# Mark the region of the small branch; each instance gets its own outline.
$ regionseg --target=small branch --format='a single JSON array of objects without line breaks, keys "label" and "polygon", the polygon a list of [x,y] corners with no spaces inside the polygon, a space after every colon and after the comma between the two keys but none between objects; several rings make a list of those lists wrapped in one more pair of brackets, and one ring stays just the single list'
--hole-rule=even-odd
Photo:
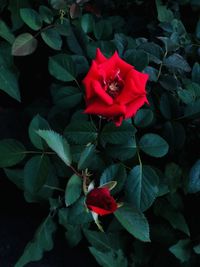
[{"label": "small branch", "polygon": [[142,163],[139,151],[137,148],[137,154],[140,167],[141,165],[142,167]]},{"label": "small branch", "polygon": [[54,190],[61,191],[61,192],[65,192],[66,191],[62,189],[57,187],[52,186],[45,184],[44,187]]},{"label": "small branch", "polygon": [[36,38],[39,34],[42,34],[40,33],[49,29],[54,28],[57,26],[53,24],[51,25],[49,25],[43,28],[33,36]]},{"label": "small branch", "polygon": [[158,80],[161,74],[162,69],[163,65],[163,62],[167,55],[168,51],[166,50],[163,57],[162,61],[159,68],[158,73],[157,80]]},{"label": "small branch", "polygon": [[27,154],[42,154],[53,155],[57,154],[55,152],[41,151],[25,151],[22,153]]},{"label": "small branch", "polygon": [[76,79],[74,79],[75,82],[80,90],[81,90],[81,86],[80,85]]},{"label": "small branch", "polygon": [[120,161],[120,164],[126,168],[126,169],[131,170],[131,168],[123,163],[123,162]]},{"label": "small branch", "polygon": [[70,168],[71,168],[72,171],[78,176],[82,178],[83,178],[83,175],[78,172],[72,165],[67,166]]}]

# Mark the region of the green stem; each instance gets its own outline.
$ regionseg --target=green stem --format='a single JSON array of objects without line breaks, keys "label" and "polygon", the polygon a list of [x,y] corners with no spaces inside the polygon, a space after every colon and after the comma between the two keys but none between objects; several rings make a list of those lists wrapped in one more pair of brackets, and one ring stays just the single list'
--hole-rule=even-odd
[{"label": "green stem", "polygon": [[162,69],[163,65],[163,62],[167,55],[168,51],[166,50],[164,54],[163,59],[160,65],[158,72],[157,80],[158,80],[161,74]]},{"label": "green stem", "polygon": [[56,187],[48,185],[45,184],[44,187],[54,190],[61,191],[61,192],[65,192],[63,189]]},{"label": "green stem", "polygon": [[137,154],[140,167],[141,165],[142,167],[142,163],[139,151],[139,149],[137,149]]},{"label": "green stem", "polygon": [[81,90],[81,86],[80,85],[76,79],[74,79],[75,82],[80,90]]},{"label": "green stem", "polygon": [[34,39],[35,38],[44,31],[45,31],[52,28],[56,27],[56,25],[52,24],[53,25],[49,25],[43,28],[38,32],[34,35]]},{"label": "green stem", "polygon": [[22,153],[27,154],[42,154],[53,155],[57,154],[55,152],[41,151],[25,151]]},{"label": "green stem", "polygon": [[72,171],[78,176],[82,178],[84,176],[78,172],[72,165],[69,165],[69,169],[70,167]]}]

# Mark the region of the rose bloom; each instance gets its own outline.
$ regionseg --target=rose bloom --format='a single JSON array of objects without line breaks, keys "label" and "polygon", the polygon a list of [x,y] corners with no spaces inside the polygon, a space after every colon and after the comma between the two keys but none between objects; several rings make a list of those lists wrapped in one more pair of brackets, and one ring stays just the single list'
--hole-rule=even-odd
[{"label": "rose bloom", "polygon": [[115,212],[118,206],[116,202],[112,196],[111,197],[110,192],[108,188],[103,188],[103,187],[101,188],[95,188],[90,191],[87,195],[86,200],[86,204],[87,208],[96,213],[102,216],[102,215],[106,215]]},{"label": "rose bloom", "polygon": [[123,120],[126,119],[131,118],[144,103],[148,103],[146,96],[146,92],[145,87],[148,79],[148,75],[135,70],[133,66],[127,63],[119,57],[118,53],[116,52],[108,59],[101,53],[100,49],[97,48],[96,57],[93,61],[90,69],[83,81],[85,87],[86,95],[86,108],[84,112],[88,114],[95,114],[106,118],[113,121],[117,125],[115,126],[120,126]]}]

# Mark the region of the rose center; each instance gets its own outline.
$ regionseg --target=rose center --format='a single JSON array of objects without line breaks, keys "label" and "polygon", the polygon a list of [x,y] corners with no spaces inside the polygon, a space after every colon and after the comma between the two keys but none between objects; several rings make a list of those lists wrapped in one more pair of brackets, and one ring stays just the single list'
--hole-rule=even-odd
[{"label": "rose center", "polygon": [[106,93],[112,97],[113,99],[117,97],[121,92],[124,86],[124,82],[120,74],[120,70],[119,69],[115,71],[114,71],[110,78],[105,81],[104,82],[104,86]]}]

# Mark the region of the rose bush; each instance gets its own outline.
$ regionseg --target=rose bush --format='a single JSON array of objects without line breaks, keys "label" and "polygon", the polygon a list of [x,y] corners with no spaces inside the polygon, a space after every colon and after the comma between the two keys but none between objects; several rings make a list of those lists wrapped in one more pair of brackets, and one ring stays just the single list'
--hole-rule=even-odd
[{"label": "rose bush", "polygon": [[[46,252],[53,249],[54,237],[58,227],[60,228],[58,237],[66,238],[66,246],[60,240],[67,266],[96,266],[87,264],[88,257],[87,250],[94,256],[99,266],[106,267],[169,267],[200,267],[200,213],[193,207],[198,207],[200,202],[200,185],[199,181],[200,167],[200,125],[199,121],[200,107],[200,60],[199,45],[200,39],[199,0],[158,0],[154,1],[136,0],[42,0],[38,1],[30,0],[17,1],[9,0],[0,0],[0,104],[1,108],[0,113],[0,165],[1,171],[0,202],[1,208],[12,215],[10,224],[15,229],[7,229],[10,235],[16,233],[7,245],[7,238],[0,226],[0,266],[26,267],[30,262],[39,261],[44,256],[44,261],[31,265],[35,266],[53,264]],[[25,212],[16,205],[20,188],[26,202],[36,209],[40,210],[45,220],[37,219],[41,223],[29,244],[25,246],[28,236],[20,237],[23,230],[19,223],[15,223],[16,211]],[[11,184],[7,181],[5,176],[16,185],[17,198],[12,192]],[[10,263],[9,250],[12,257],[13,251],[17,254]],[[71,252],[70,247],[77,246],[78,251]],[[107,214],[111,216],[102,216],[100,223],[97,216]],[[73,256],[72,265],[67,253]],[[1,223],[7,222],[3,217],[1,212]],[[148,96],[145,88],[148,79]],[[81,264],[75,264],[76,259],[81,260]],[[58,239],[54,244],[60,248]],[[4,209],[8,202],[10,209]],[[20,245],[15,247],[14,240]],[[34,219],[35,213],[29,213]],[[107,191],[113,189],[112,195]]]},{"label": "rose bush", "polygon": [[93,60],[92,65],[88,73],[84,79],[83,82],[85,86],[86,94],[86,106],[85,113],[90,114],[94,114],[99,115],[105,117],[109,120],[113,120],[115,122],[116,126],[120,126],[123,120],[126,119],[131,118],[144,103],[148,103],[145,87],[149,75],[136,71],[134,67],[127,63],[118,56],[117,50],[108,60],[102,53],[98,47],[96,54],[96,58]]},{"label": "rose bush", "polygon": [[93,189],[87,194],[86,201],[87,208],[96,213],[99,215],[106,215],[115,212],[115,211],[117,208],[117,204],[115,200],[110,194],[110,193],[109,189],[105,187],[106,188],[95,188]]}]

